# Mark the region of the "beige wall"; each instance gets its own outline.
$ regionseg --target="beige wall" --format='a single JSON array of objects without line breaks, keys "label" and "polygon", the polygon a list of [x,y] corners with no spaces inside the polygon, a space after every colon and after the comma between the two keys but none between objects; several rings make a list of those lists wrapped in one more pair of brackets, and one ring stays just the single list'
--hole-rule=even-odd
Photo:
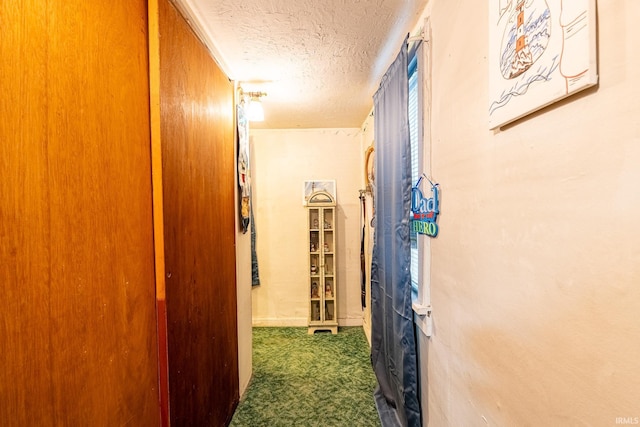
[{"label": "beige wall", "polygon": [[574,425],[615,426],[616,417],[640,417],[640,319],[638,312],[640,297],[640,143],[640,58],[638,54],[640,3],[634,0],[600,1],[598,7],[599,86],[529,116],[503,130],[491,133],[487,126],[488,84],[487,61],[488,2],[469,0],[432,0],[430,16],[433,42],[432,176],[441,184],[440,234],[432,243],[431,291],[434,314],[434,337],[420,340],[425,425],[440,426],[529,425],[533,426]]},{"label": "beige wall", "polygon": [[250,233],[243,234],[239,231],[236,238],[237,283],[238,329],[238,347],[239,369],[239,387],[240,395],[242,396],[247,387],[252,375],[252,327],[251,304],[251,254]]},{"label": "beige wall", "polygon": [[[363,328],[369,343],[371,343],[371,284],[370,280],[371,274],[371,263],[373,244],[373,227],[371,227],[371,221],[373,214],[373,196],[371,192],[365,192],[365,208],[366,214],[364,226],[365,230],[365,242],[364,240],[365,252],[366,286],[366,306],[363,312]],[[362,183],[361,188],[365,188],[365,156],[368,149],[374,146],[374,120],[373,113],[370,113],[361,128],[361,153],[363,156],[360,167],[360,172]]]},{"label": "beige wall", "polygon": [[[236,277],[237,299],[238,321],[238,352],[239,384],[240,397],[244,394],[252,375],[252,317],[251,294],[252,282],[251,259],[251,235],[250,230],[243,234],[239,224],[239,214],[236,214]],[[238,201],[238,189],[236,185],[235,194]],[[237,144],[236,146],[236,157],[237,155]],[[237,173],[237,162],[236,164],[236,175]]]},{"label": "beige wall", "polygon": [[361,163],[360,129],[344,129],[262,130],[251,130],[251,142],[254,157],[252,179],[257,235],[257,251],[260,273],[261,285],[252,290],[253,324],[263,326],[306,326],[308,319],[308,293],[307,288],[308,268],[307,213],[302,204],[302,187],[305,180],[335,179],[337,184],[338,218],[337,240],[338,320],[340,325],[362,325],[362,313],[360,299],[360,210],[358,191],[361,187]]}]

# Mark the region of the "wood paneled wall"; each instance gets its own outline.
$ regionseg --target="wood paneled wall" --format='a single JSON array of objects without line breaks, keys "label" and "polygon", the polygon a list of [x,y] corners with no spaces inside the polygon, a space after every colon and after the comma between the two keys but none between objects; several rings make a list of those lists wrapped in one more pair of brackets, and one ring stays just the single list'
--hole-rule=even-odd
[{"label": "wood paneled wall", "polygon": [[3,0],[0,4],[0,293],[0,426],[119,425],[156,426],[159,422],[150,160],[149,111],[146,2],[142,0],[113,0],[108,2]]},{"label": "wood paneled wall", "polygon": [[229,421],[239,400],[235,261],[234,144],[234,120],[233,85],[219,68],[201,42],[196,38],[183,18],[167,0],[160,2],[160,96],[163,172],[164,225],[169,368],[170,413],[172,426],[220,426]]}]

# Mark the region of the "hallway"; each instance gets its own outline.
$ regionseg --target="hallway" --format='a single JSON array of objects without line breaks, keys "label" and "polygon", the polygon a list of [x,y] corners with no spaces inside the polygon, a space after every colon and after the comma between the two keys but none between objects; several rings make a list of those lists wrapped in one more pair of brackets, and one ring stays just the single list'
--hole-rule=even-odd
[{"label": "hallway", "polygon": [[230,426],[321,426],[325,427],[358,426],[367,427],[380,425],[373,397],[376,381],[370,364],[369,349],[363,330],[359,327],[341,328],[337,335],[319,332],[313,335],[307,335],[307,328],[261,328],[253,328],[253,360],[254,372],[250,383],[236,410]]},{"label": "hallway", "polygon": [[[640,57],[638,53],[640,1],[549,0],[330,2],[253,0],[256,10],[228,0],[185,0],[45,1],[9,0],[0,2],[0,172],[0,277],[3,299],[0,317],[0,426],[179,426],[376,426],[375,381],[365,335],[377,342],[405,345],[407,341],[379,321],[372,259],[395,245],[378,239],[387,230],[412,243],[417,300],[390,306],[416,327],[417,399],[421,413],[410,426],[538,426],[639,424],[640,416],[640,319],[640,190]],[[377,92],[398,57],[398,74],[411,80],[417,126],[415,173],[438,185],[438,211],[423,212],[430,199],[402,197],[397,185],[385,185],[387,172],[402,179],[410,163],[387,169],[387,144],[406,146],[407,136],[382,136],[387,120],[404,129],[409,121],[384,111],[405,113],[405,83],[396,85],[403,105],[379,109]],[[306,182],[332,183],[336,200],[331,232],[315,241],[330,256],[335,314],[340,333],[307,335],[313,297],[310,233],[330,230],[310,226],[305,199]],[[234,41],[204,34],[181,5],[206,2],[208,14],[228,20]],[[277,52],[285,57],[273,67],[257,66],[257,56],[246,55],[247,73],[226,71],[217,45],[233,54]],[[512,73],[509,58],[522,58],[526,32],[545,38],[544,53],[521,74]],[[238,106],[263,97],[266,121],[242,128]],[[432,213],[439,233],[411,236],[405,225]],[[411,199],[417,212],[405,208],[393,227],[383,214]],[[404,272],[406,257],[382,256],[393,270]],[[335,108],[357,98],[365,99],[342,114]],[[384,12],[380,25],[363,25],[364,20]],[[259,259],[260,285],[252,277],[253,259]],[[279,103],[291,112],[276,121]],[[246,22],[229,12],[244,7]],[[304,13],[283,13],[284,2]],[[317,107],[306,108],[314,93],[320,97]],[[271,33],[282,36],[281,43],[269,43]],[[412,181],[424,197],[431,190]],[[403,53],[414,50],[416,66]],[[356,49],[355,36],[366,43]],[[502,109],[508,117],[491,117]]]}]

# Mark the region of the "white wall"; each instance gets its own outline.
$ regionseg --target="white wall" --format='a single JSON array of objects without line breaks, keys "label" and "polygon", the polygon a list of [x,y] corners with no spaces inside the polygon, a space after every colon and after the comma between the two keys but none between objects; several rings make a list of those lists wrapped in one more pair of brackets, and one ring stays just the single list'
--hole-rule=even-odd
[{"label": "white wall", "polygon": [[239,386],[240,396],[242,396],[248,385],[252,374],[252,329],[251,306],[251,252],[250,233],[243,234],[238,231],[236,239],[236,277],[238,320],[238,345],[239,367]]},{"label": "white wall", "polygon": [[252,165],[252,183],[257,234],[257,248],[261,285],[252,290],[253,324],[257,326],[306,326],[308,321],[308,266],[307,213],[302,204],[302,187],[305,180],[335,179],[337,184],[337,273],[338,321],[341,326],[362,325],[362,312],[360,300],[360,219],[359,190],[362,184],[361,171],[361,141],[360,128],[346,129],[251,130],[251,142],[255,160]]},{"label": "white wall", "polygon": [[[251,235],[249,230],[247,233],[242,233],[239,223],[239,214],[236,212],[236,281],[237,303],[238,353],[239,381],[239,391],[241,398],[246,390],[252,375],[252,337],[251,296],[252,281],[251,258]],[[235,190],[235,199],[237,204],[238,198],[238,189],[236,185]],[[235,147],[235,158],[237,158],[237,143]],[[237,177],[237,164],[236,162],[235,171]]]},{"label": "white wall", "polygon": [[599,1],[598,11],[599,86],[540,111],[494,133],[487,128],[488,84],[487,60],[488,2],[472,0],[432,0],[429,6],[433,40],[432,175],[441,185],[440,235],[432,242],[431,290],[434,321],[434,337],[420,339],[424,424],[435,426],[503,426],[616,425],[616,417],[640,417],[640,195],[640,57],[638,53],[640,4],[637,0]]}]

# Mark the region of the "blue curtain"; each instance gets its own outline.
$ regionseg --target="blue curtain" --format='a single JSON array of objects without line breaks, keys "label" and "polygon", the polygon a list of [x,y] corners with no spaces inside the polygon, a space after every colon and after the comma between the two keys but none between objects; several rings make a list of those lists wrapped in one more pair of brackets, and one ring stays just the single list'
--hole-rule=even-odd
[{"label": "blue curtain", "polygon": [[380,418],[383,426],[421,426],[421,420],[419,399],[415,332],[411,304],[409,217],[411,190],[410,149],[408,117],[408,82],[407,45],[406,40],[399,54],[383,78],[374,97],[375,126],[374,131],[376,157],[375,206],[376,212],[371,284],[372,314],[372,340],[371,359],[378,381],[375,397]]},{"label": "blue curtain", "polygon": [[[258,263],[256,245],[256,232],[255,221],[253,213],[253,204],[251,199],[250,202],[250,225],[251,253],[251,257],[252,279],[252,286],[260,286],[260,281]],[[252,198],[252,195],[249,197]]]}]

